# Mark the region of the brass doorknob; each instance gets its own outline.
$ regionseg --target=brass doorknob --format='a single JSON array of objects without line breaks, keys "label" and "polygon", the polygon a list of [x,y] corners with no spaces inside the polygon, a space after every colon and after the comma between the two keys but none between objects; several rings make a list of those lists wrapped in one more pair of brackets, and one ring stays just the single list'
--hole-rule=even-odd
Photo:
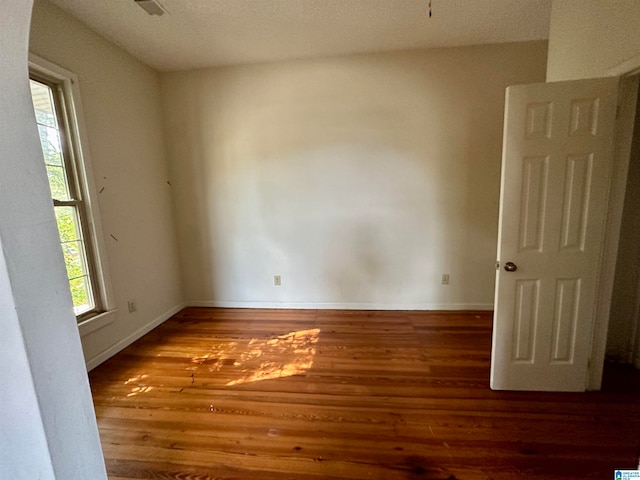
[{"label": "brass doorknob", "polygon": [[504,265],[504,269],[508,272],[513,272],[517,270],[517,265],[512,262],[508,262]]}]

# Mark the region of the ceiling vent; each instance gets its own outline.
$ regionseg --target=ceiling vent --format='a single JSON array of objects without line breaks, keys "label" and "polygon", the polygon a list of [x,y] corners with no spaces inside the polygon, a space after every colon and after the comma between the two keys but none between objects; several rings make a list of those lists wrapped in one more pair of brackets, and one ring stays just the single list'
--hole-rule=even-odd
[{"label": "ceiling vent", "polygon": [[135,0],[136,4],[140,6],[147,14],[152,15],[156,15],[160,16],[165,14],[167,12],[157,0]]}]

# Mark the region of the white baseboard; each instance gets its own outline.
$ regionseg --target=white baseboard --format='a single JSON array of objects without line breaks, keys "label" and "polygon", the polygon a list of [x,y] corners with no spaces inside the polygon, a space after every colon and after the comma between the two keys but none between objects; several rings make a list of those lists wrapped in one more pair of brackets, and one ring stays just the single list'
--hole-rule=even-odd
[{"label": "white baseboard", "polygon": [[399,304],[377,303],[332,303],[294,302],[245,302],[223,301],[194,301],[185,301],[185,306],[194,307],[242,308],[275,309],[324,309],[347,310],[416,310],[420,311],[439,310],[456,311],[461,310],[476,310],[489,311],[494,309],[493,303],[428,304]]},{"label": "white baseboard", "polygon": [[177,313],[185,307],[185,303],[180,303],[154,319],[150,322],[134,332],[130,335],[113,345],[94,357],[86,361],[87,371],[90,371],[122,350]]}]

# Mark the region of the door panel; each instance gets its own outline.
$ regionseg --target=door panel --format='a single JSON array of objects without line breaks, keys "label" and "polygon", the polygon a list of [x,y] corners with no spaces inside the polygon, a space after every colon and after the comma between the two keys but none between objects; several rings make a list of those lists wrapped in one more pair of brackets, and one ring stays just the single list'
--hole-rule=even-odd
[{"label": "door panel", "polygon": [[[498,252],[498,262],[492,355],[491,384],[493,389],[576,391],[585,391],[594,320],[596,291],[601,258],[606,211],[613,155],[613,137],[617,96],[617,79],[609,78],[508,87],[506,100]],[[509,272],[504,269],[505,262],[514,262],[518,270]]]},{"label": "door panel", "polygon": [[530,250],[541,251],[544,228],[545,201],[547,193],[549,157],[536,156],[538,157],[525,157],[523,161],[523,170],[520,223],[519,227],[520,232],[519,251],[525,251]]},{"label": "door panel", "polygon": [[553,342],[551,363],[570,363],[574,360],[575,342],[578,314],[578,307],[580,292],[581,280],[577,278],[571,279],[560,279],[556,281],[556,288],[555,299],[556,303],[554,311],[554,323],[552,335]]},{"label": "door panel", "polygon": [[589,194],[591,190],[591,185],[593,166],[593,154],[584,154],[582,155],[571,155],[567,157],[565,177],[565,192],[561,239],[561,249],[566,250],[577,249],[584,252],[584,246],[587,221],[589,214]]},{"label": "door panel", "polygon": [[535,280],[518,280],[516,283],[516,301],[515,324],[513,361],[529,363],[533,362],[534,346],[534,338],[537,318],[539,294],[539,281]]}]

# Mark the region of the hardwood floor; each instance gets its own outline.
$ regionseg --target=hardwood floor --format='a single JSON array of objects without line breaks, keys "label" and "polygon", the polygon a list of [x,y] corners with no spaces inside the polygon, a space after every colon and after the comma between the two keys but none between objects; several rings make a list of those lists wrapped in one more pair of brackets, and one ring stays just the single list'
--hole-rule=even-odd
[{"label": "hardwood floor", "polygon": [[614,468],[637,469],[640,443],[640,390],[611,387],[612,391],[580,394],[493,392],[488,388],[491,318],[490,313],[378,312],[307,310],[245,310],[188,308],[90,373],[90,378],[109,479],[279,479],[440,479],[445,480],[506,479],[612,479]]}]

